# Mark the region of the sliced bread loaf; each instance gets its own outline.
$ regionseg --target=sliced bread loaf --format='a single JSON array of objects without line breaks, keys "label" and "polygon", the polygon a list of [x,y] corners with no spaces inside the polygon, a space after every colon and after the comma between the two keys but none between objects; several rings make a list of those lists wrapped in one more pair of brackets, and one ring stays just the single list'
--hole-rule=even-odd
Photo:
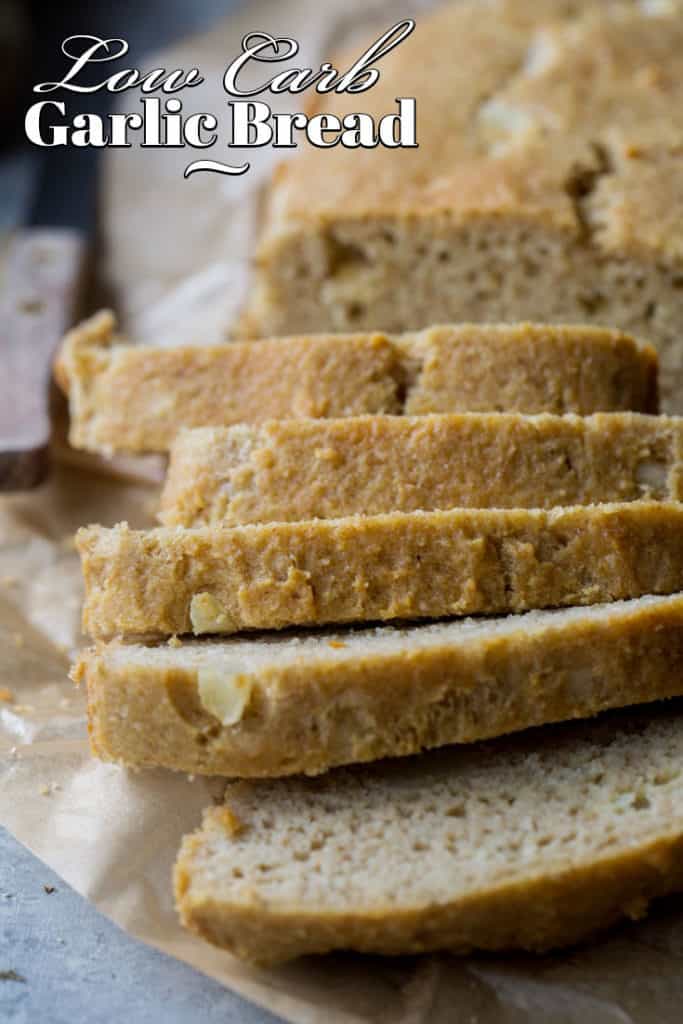
[{"label": "sliced bread loaf", "polygon": [[[666,410],[681,412],[683,293],[681,286],[683,170],[678,149],[683,128],[683,6],[679,0],[496,0],[494,17],[482,12],[481,0],[459,0],[418,18],[415,32],[382,61],[381,81],[363,96],[363,109],[379,117],[396,109],[396,97],[416,97],[419,147],[396,154],[395,149],[317,149],[310,145],[277,169],[266,208],[256,266],[256,278],[243,328],[251,337],[317,329],[413,331],[433,321],[542,319],[547,322],[590,321],[613,324],[655,342],[661,352]],[[316,100],[315,111],[343,116],[359,108],[353,94],[325,94]]]},{"label": "sliced bread loaf", "polygon": [[550,507],[648,498],[680,500],[683,495],[683,419],[623,413],[599,414],[590,417],[475,413],[416,417],[369,416],[345,419],[272,421],[261,425],[182,431],[172,448],[169,470],[161,502],[160,520],[168,526],[227,525],[459,507]]},{"label": "sliced bread loaf", "polygon": [[225,642],[197,641],[155,647],[115,643],[83,652],[72,677],[87,682],[90,739],[95,755],[131,765],[157,765],[189,772],[242,777],[271,777],[295,773],[317,773],[337,765],[415,753],[424,748],[482,739],[558,720],[589,716],[608,708],[683,694],[683,594],[578,608],[536,612],[499,619],[468,620],[398,629],[389,627],[298,635],[267,634],[257,639],[235,639]]},{"label": "sliced bread loaf", "polygon": [[677,700],[663,710],[649,709],[646,714],[612,712],[597,722],[550,727],[515,738],[353,769],[341,769],[318,778],[236,783],[227,788],[225,807],[207,810],[202,829],[184,840],[175,869],[176,901],[183,923],[209,941],[253,962],[270,963],[305,954],[348,948],[372,953],[399,954],[445,949],[463,953],[473,948],[544,950],[577,941],[625,916],[640,918],[653,898],[683,888],[683,709]]},{"label": "sliced bread loaf", "polygon": [[57,365],[57,376],[69,397],[71,420],[70,440],[74,447],[97,451],[167,451],[180,428],[262,422],[270,418],[335,417],[368,413],[410,414],[478,410],[503,410],[585,414],[605,410],[657,411],[657,358],[651,346],[640,346],[623,333],[595,327],[546,327],[541,325],[445,326],[398,338],[375,334],[282,338],[263,342],[170,348],[115,344],[113,315],[104,311],[67,335]]},{"label": "sliced bread loaf", "polygon": [[683,589],[683,503],[636,502],[550,510],[461,510],[404,513],[234,527],[168,528],[134,532],[124,524],[109,530],[95,526],[77,532],[86,588],[83,626],[92,636],[196,634],[378,620],[436,618],[478,613],[496,613],[575,604],[585,605],[651,594],[670,594]]}]

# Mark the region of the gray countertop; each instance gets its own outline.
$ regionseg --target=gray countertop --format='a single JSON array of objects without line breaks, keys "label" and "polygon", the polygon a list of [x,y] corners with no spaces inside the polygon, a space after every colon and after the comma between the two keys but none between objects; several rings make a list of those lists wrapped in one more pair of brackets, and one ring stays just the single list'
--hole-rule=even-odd
[{"label": "gray countertop", "polygon": [[0,1021],[10,1024],[72,1024],[83,1021],[92,1024],[153,1024],[186,1024],[200,1020],[204,1024],[275,1024],[276,1018],[245,1002],[237,995],[188,966],[130,939],[10,836],[0,828]]}]

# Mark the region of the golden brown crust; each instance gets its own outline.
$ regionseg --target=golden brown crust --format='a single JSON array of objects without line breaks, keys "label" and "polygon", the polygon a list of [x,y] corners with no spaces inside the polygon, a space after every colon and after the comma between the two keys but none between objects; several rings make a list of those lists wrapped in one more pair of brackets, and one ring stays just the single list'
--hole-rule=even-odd
[{"label": "golden brown crust", "polygon": [[[578,236],[586,231],[586,215],[596,233],[595,244],[608,252],[649,251],[656,258],[681,258],[683,233],[677,213],[678,148],[682,127],[680,70],[683,41],[683,9],[677,0],[648,11],[646,3],[621,2],[565,4],[557,0],[501,0],[494,19],[482,17],[479,1],[443,5],[442,9],[419,19],[414,35],[383,60],[381,82],[364,96],[364,108],[378,115],[393,108],[395,95],[416,96],[420,115],[420,146],[396,159],[395,153],[381,146],[367,152],[339,147],[324,154],[310,146],[278,170],[267,235],[294,229],[302,222],[334,221],[342,214],[360,219],[393,214],[428,216],[446,208],[456,220],[483,213],[540,221]],[[325,96],[320,105],[329,113],[358,109],[353,95]],[[604,166],[598,151],[602,147],[612,159]],[[581,170],[586,180],[575,182]]]},{"label": "golden brown crust", "polygon": [[65,395],[69,395],[72,384],[78,386],[100,373],[108,364],[107,351],[116,341],[116,318],[111,310],[103,309],[67,333],[62,342],[54,362],[53,370],[56,380]]},{"label": "golden brown crust", "polygon": [[118,450],[137,452],[167,450],[180,427],[255,421],[270,417],[303,416],[340,416],[370,411],[399,412],[398,393],[400,370],[397,355],[389,341],[379,334],[350,337],[343,346],[330,336],[223,345],[169,348],[111,345],[114,322],[110,314],[101,314],[75,329],[65,341],[59,374],[67,378],[71,417],[70,441],[76,447],[108,453]]},{"label": "golden brown crust", "polygon": [[167,526],[229,525],[459,507],[547,507],[644,499],[680,500],[683,496],[683,419],[626,414],[597,414],[589,418],[492,414],[441,415],[418,417],[368,417],[333,420],[271,421],[260,427],[212,428],[181,433],[173,447],[158,519]]},{"label": "golden brown crust", "polygon": [[538,952],[576,943],[625,917],[639,919],[654,899],[683,888],[683,837],[679,829],[671,829],[671,834],[642,841],[615,856],[607,853],[594,863],[577,868],[567,865],[542,877],[500,887],[440,906],[429,905],[405,910],[395,907],[365,913],[363,907],[351,908],[346,913],[275,908],[258,902],[232,904],[193,884],[196,852],[202,850],[204,835],[212,828],[213,809],[206,813],[204,829],[184,839],[174,871],[175,900],[183,924],[205,940],[255,964],[270,965],[307,954],[346,949],[394,956],[445,949],[462,955],[476,949],[493,950],[523,949]]},{"label": "golden brown crust", "polygon": [[399,414],[501,409],[534,412],[657,411],[656,355],[649,346],[640,346],[620,332],[596,328],[528,325],[475,327],[470,325],[437,327],[413,336],[393,339],[381,334],[283,338],[260,342],[174,348],[113,344],[114,319],[104,312],[73,331],[65,340],[57,374],[67,385],[71,417],[70,442],[76,447],[105,453],[167,451],[180,428],[255,423],[274,418],[335,417],[375,413]]},{"label": "golden brown crust", "polygon": [[216,654],[212,671],[220,686],[230,687],[237,676],[250,687],[250,700],[239,721],[224,726],[202,703],[197,668],[183,661],[182,646],[173,668],[133,653],[112,658],[112,649],[99,647],[83,652],[75,671],[87,680],[90,736],[93,750],[98,757],[134,765],[158,765],[187,772],[242,777],[271,777],[294,773],[318,773],[337,765],[403,755],[449,743],[465,743],[555,721],[592,715],[607,708],[655,700],[683,693],[683,596],[614,607],[559,623],[556,616],[546,616],[542,625],[523,616],[515,630],[501,635],[493,629],[474,639],[456,631],[430,646],[422,646],[418,627],[388,654],[368,648],[342,660],[325,660],[325,637],[320,638],[320,649],[301,653],[294,664],[281,662],[276,647],[265,665],[251,667],[240,660],[240,648],[227,646],[223,663]]},{"label": "golden brown crust", "polygon": [[403,357],[405,394],[402,412],[411,416],[430,413],[469,412],[577,413],[583,415],[603,411],[658,412],[658,359],[653,346],[640,344],[622,331],[580,324],[521,323],[433,325],[419,332],[392,338]]},{"label": "golden brown crust", "polygon": [[132,531],[125,525],[109,530],[92,526],[77,533],[86,588],[83,627],[92,636],[228,633],[244,629],[400,619],[438,618],[456,615],[504,612],[574,604],[584,605],[649,594],[678,592],[683,578],[683,504],[636,502],[555,510],[461,510],[388,514],[380,516],[219,528]]}]

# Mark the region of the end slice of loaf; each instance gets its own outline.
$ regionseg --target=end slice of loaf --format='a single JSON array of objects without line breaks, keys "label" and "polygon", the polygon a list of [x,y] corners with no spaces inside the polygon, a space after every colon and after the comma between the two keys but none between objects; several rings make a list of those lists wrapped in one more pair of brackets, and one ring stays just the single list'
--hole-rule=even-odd
[{"label": "end slice of loaf", "polygon": [[289,626],[436,618],[572,605],[585,605],[652,594],[670,594],[683,589],[683,503],[634,502],[550,510],[463,510],[416,512],[234,527],[174,528],[134,531],[123,525],[110,529],[94,526],[77,532],[86,589],[83,624],[91,636],[233,633],[245,629],[277,629]]},{"label": "end slice of loaf", "polygon": [[592,417],[473,413],[414,417],[368,416],[342,419],[273,421],[260,425],[182,431],[172,449],[168,475],[162,495],[160,521],[169,526],[227,525],[459,507],[552,507],[649,498],[680,500],[683,495],[683,419],[624,413],[597,414]]},{"label": "end slice of loaf", "polygon": [[188,772],[241,777],[272,777],[296,773],[319,773],[333,766],[415,753],[424,748],[483,739],[545,723],[592,715],[604,709],[683,695],[683,594],[580,608],[535,612],[498,619],[467,620],[397,629],[391,627],[297,636],[267,635],[257,640],[197,641],[153,647],[115,643],[83,652],[72,677],[87,680],[90,740],[95,755],[131,765],[157,765]]},{"label": "end slice of loaf", "polygon": [[113,314],[104,311],[75,329],[65,338],[55,373],[69,396],[72,446],[105,453],[167,451],[180,428],[262,422],[270,418],[335,417],[370,413],[419,414],[430,412],[509,410],[531,412],[657,411],[657,357],[651,346],[640,346],[626,334],[597,327],[532,325],[446,326],[394,338],[379,333],[303,336],[248,343],[162,348],[115,343]]},{"label": "end slice of loaf", "polygon": [[338,770],[314,780],[303,778],[229,785],[224,807],[207,810],[202,829],[184,840],[175,868],[176,901],[183,924],[204,938],[248,960],[265,964],[341,948],[390,955],[446,949],[461,953],[474,948],[543,950],[575,942],[625,917],[642,917],[653,898],[683,888],[683,707],[677,703],[642,715],[613,712],[594,723],[551,727],[508,740],[447,750],[361,768]]},{"label": "end slice of loaf", "polygon": [[[252,336],[320,329],[406,331],[437,321],[515,321],[532,317],[548,322],[597,321],[632,331],[656,344],[663,365],[662,384],[667,411],[683,412],[681,255],[683,248],[680,205],[683,175],[675,141],[681,137],[683,10],[680,0],[632,0],[596,3],[592,0],[496,0],[496,18],[483,18],[481,0],[460,0],[420,16],[417,31],[383,59],[381,81],[364,96],[365,108],[378,117],[395,108],[397,95],[417,98],[419,146],[399,154],[382,146],[365,150],[306,146],[277,169],[263,212],[254,283],[242,329]],[[358,108],[352,93],[320,96],[314,109],[342,117]]]}]

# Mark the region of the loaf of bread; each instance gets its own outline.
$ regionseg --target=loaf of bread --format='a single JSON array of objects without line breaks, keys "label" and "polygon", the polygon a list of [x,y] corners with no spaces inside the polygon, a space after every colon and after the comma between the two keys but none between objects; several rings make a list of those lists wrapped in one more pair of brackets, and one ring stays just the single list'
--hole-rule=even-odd
[{"label": "loaf of bread", "polygon": [[76,681],[87,680],[90,740],[94,754],[130,765],[157,765],[188,772],[241,777],[272,777],[296,773],[319,773],[333,766],[415,753],[424,748],[473,741],[565,719],[589,716],[606,709],[683,694],[683,594],[577,608],[536,612],[496,619],[462,620],[399,629],[390,627],[292,635],[267,634],[255,640],[185,641],[181,646],[111,643],[84,651],[72,674]]},{"label": "loaf of bread", "polygon": [[645,499],[683,499],[683,419],[612,413],[589,417],[509,414],[461,414],[408,417],[370,416],[332,420],[272,421],[262,425],[182,431],[172,449],[168,475],[162,495],[160,519],[167,526],[227,525],[458,507],[547,507]]},{"label": "loaf of bread", "polygon": [[[551,322],[590,321],[614,325],[656,343],[663,359],[666,411],[682,411],[683,363],[683,167],[679,156],[683,125],[683,12],[680,0],[575,0],[497,0],[493,14],[478,0],[448,3],[434,14],[418,14],[415,33],[381,61],[379,83],[363,94],[361,108],[377,117],[396,110],[396,97],[416,97],[418,149],[320,149],[310,146],[279,167],[273,182],[257,256],[256,279],[241,330],[253,337],[319,330],[414,330],[433,322],[536,319]],[[359,109],[358,95],[326,94],[315,97],[314,111],[343,115]]]},{"label": "loaf of bread", "polygon": [[77,533],[85,581],[84,630],[94,636],[230,633],[245,629],[445,617],[597,603],[652,594],[670,594],[683,589],[683,503],[634,502],[550,510],[461,510],[403,513],[233,527],[171,528],[135,532],[124,524],[114,528],[88,527]]},{"label": "loaf of bread", "polygon": [[588,327],[551,327],[526,324],[506,326],[445,326],[394,339],[378,334],[284,338],[258,343],[162,348],[115,343],[113,314],[104,311],[75,329],[66,337],[57,363],[56,376],[68,394],[71,420],[70,439],[72,446],[105,453],[167,451],[181,427],[222,426],[238,423],[258,423],[271,418],[334,417],[372,413],[405,414],[490,410],[589,414],[598,411],[657,412],[657,359],[653,349],[617,331]]},{"label": "loaf of bread", "polygon": [[210,942],[252,962],[273,963],[304,954],[344,949],[396,955],[446,949],[461,953],[474,948],[543,950],[576,942],[624,917],[641,918],[651,899],[683,888],[683,707],[676,701],[643,714],[612,712],[597,722],[550,727],[517,737],[353,769],[339,769],[317,779],[294,778],[267,782],[240,782],[228,786],[225,806],[206,811],[202,829],[184,840],[175,869],[176,901],[184,924]]}]

